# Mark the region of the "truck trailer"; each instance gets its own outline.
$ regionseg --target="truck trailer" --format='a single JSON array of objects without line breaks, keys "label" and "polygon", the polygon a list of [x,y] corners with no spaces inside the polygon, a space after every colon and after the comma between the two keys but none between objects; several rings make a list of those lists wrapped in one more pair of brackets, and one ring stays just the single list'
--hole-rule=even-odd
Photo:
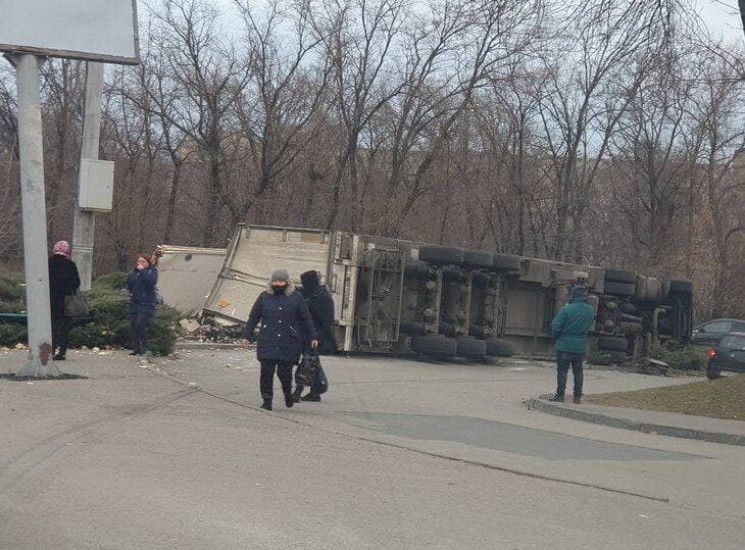
[{"label": "truck trailer", "polygon": [[515,354],[544,357],[554,354],[549,324],[558,310],[566,303],[572,284],[585,284],[589,290],[588,301],[597,312],[588,352],[617,364],[631,357],[645,356],[652,345],[687,341],[691,333],[693,294],[691,282],[681,279],[662,280],[623,270],[580,265],[500,253],[443,246],[339,231],[239,224],[226,251],[223,265],[200,313],[226,324],[244,323],[257,296],[267,288],[269,274],[277,268],[286,268],[296,283],[303,272],[316,269],[334,298],[336,338],[340,352],[404,353],[413,352],[442,358],[459,357],[474,359]]}]

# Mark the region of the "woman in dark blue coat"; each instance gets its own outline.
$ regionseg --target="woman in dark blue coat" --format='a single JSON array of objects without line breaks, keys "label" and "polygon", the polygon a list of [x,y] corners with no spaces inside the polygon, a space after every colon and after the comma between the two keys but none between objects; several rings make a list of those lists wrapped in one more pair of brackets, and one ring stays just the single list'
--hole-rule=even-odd
[{"label": "woman in dark blue coat", "polygon": [[257,347],[257,357],[261,364],[260,389],[263,401],[262,408],[272,411],[273,387],[273,380],[275,369],[282,385],[286,407],[292,407],[294,403],[291,386],[292,380],[292,367],[298,360],[302,352],[304,343],[310,342],[312,348],[317,347],[318,343],[311,316],[305,301],[299,293],[295,293],[288,271],[281,269],[273,272],[270,281],[270,290],[261,294],[257,299],[253,306],[242,334],[241,345],[245,348],[254,337],[254,330],[261,321]]},{"label": "woman in dark blue coat", "polygon": [[[145,339],[151,317],[154,313],[157,302],[156,286],[158,277],[158,273],[150,259],[141,254],[137,256],[135,268],[129,272],[126,282],[130,295],[130,301],[128,310],[133,334],[133,350],[129,355],[142,355],[146,354]],[[157,256],[152,259],[157,262]]]}]

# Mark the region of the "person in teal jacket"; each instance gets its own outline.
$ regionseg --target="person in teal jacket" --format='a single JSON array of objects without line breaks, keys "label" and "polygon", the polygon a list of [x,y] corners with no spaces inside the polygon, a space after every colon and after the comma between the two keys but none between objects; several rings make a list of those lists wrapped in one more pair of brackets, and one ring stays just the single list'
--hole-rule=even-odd
[{"label": "person in teal jacket", "polygon": [[583,363],[588,334],[595,316],[593,308],[585,302],[587,293],[587,287],[578,283],[570,289],[570,300],[556,315],[551,324],[552,334],[555,340],[555,348],[557,356],[557,389],[555,395],[549,400],[563,402],[567,380],[569,367],[572,366],[574,385],[573,391],[574,403],[580,403],[583,389]]}]

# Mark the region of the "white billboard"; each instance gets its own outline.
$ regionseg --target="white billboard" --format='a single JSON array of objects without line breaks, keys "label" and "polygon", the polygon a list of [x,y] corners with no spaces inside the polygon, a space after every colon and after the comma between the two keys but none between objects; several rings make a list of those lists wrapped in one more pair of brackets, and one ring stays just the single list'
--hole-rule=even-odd
[{"label": "white billboard", "polygon": [[56,57],[61,57],[129,64],[139,63],[139,52],[137,26],[136,0],[0,0],[0,51],[9,51]]}]

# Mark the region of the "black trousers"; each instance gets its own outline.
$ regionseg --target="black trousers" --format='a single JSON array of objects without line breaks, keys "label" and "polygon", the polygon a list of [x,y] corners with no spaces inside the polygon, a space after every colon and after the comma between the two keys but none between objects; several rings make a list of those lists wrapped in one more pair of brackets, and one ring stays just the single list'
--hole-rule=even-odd
[{"label": "black trousers", "polygon": [[152,315],[145,313],[137,313],[135,314],[130,314],[130,319],[133,336],[133,351],[144,354],[146,351],[145,343],[148,327],[149,329],[150,317]]},{"label": "black trousers", "polygon": [[270,401],[273,397],[273,380],[276,368],[277,375],[280,380],[283,392],[286,394],[292,392],[292,363],[274,360],[261,360],[260,389],[262,398]]},{"label": "black trousers", "polygon": [[52,343],[53,349],[58,351],[61,355],[65,355],[68,344],[68,336],[71,325],[71,321],[69,317],[63,315],[59,316],[52,316]]},{"label": "black trousers", "polygon": [[576,398],[582,397],[583,383],[583,364],[584,354],[580,353],[561,352],[557,352],[557,385],[556,396],[564,396],[567,382],[569,368],[572,367],[574,386],[572,395]]}]

